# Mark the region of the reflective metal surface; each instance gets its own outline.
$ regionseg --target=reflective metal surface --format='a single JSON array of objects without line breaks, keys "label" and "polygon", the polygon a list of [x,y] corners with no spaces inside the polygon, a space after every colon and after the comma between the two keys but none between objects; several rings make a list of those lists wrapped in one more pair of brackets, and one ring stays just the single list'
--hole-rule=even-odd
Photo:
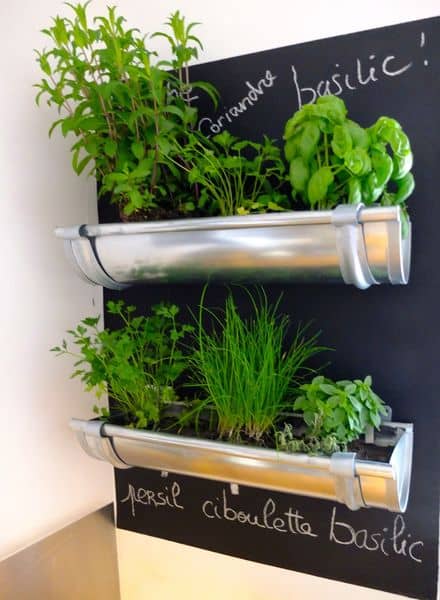
[{"label": "reflective metal surface", "polygon": [[378,283],[407,284],[410,264],[410,234],[405,241],[401,236],[401,215],[399,207],[384,207],[366,208],[361,205],[342,205],[331,211],[304,211],[242,216],[188,219],[127,224],[123,223],[90,226],[86,225],[56,229],[56,235],[64,240],[68,256],[86,280],[117,290],[135,283],[152,282],[175,282],[203,280],[337,282],[352,284],[362,289]]},{"label": "reflective metal surface", "polygon": [[87,516],[0,562],[0,600],[120,600],[116,539],[113,509],[113,505],[109,505]]},{"label": "reflective metal surface", "polygon": [[343,503],[353,510],[372,506],[404,513],[408,501],[411,473],[413,435],[412,425],[389,422],[383,424],[388,430],[392,429],[395,442],[389,463],[360,460],[351,452],[335,453],[331,457],[300,454],[291,454],[265,449],[132,429],[106,424],[99,421],[85,421],[73,419],[70,426],[77,434],[83,447],[91,456],[110,462],[116,467],[132,466],[149,468],[284,492],[335,500]]}]

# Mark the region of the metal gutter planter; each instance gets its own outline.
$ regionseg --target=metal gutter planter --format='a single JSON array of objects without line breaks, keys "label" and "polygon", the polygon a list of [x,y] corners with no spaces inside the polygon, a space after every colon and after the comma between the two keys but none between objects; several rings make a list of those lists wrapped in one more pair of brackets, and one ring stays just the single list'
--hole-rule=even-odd
[{"label": "metal gutter planter", "polygon": [[400,206],[366,208],[359,205],[339,205],[334,210],[289,212],[240,216],[171,220],[137,223],[120,223],[97,225],[85,225],[56,229],[56,235],[64,240],[66,253],[80,275],[89,282],[113,289],[122,289],[133,284],[151,282],[180,282],[206,280],[228,281],[343,282],[364,289],[379,283],[406,284],[409,278],[411,245],[411,227],[406,237],[402,238],[402,218]]},{"label": "metal gutter planter", "polygon": [[312,456],[304,454],[291,454],[274,450],[140,430],[112,425],[98,420],[88,421],[72,419],[70,426],[74,430],[83,449],[92,457],[109,462],[117,468],[141,467],[277,491],[338,501],[354,510],[364,507],[384,508],[396,512],[402,512],[406,510],[410,487],[413,441],[413,425],[391,422],[382,423],[381,432],[375,434],[375,446],[392,446],[392,452],[388,462],[383,462],[359,459],[354,452],[337,452],[330,456]]}]

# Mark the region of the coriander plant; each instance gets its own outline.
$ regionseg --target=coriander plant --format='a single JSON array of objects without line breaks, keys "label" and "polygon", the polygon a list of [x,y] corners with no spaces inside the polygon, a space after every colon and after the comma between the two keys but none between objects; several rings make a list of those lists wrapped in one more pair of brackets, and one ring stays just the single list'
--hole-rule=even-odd
[{"label": "coriander plant", "polygon": [[[166,405],[176,400],[174,386],[178,378],[188,366],[188,358],[182,351],[182,338],[194,329],[190,326],[180,324],[177,319],[179,308],[175,305],[160,304],[153,307],[151,316],[134,316],[135,306],[125,306],[124,301],[110,302],[106,303],[108,312],[120,319],[121,326],[118,330],[99,329],[99,317],[83,319],[75,329],[68,331],[72,339],[73,349],[69,347],[65,339],[60,346],[51,349],[59,355],[73,356],[76,360],[72,377],[80,377],[87,391],[94,390],[98,398],[107,391],[115,403],[115,414],[121,417],[129,425],[138,428],[154,427],[159,423],[161,412]],[[95,412],[105,417],[109,416],[107,409],[95,407]]]},{"label": "coriander plant", "polygon": [[56,16],[50,26],[42,31],[52,43],[49,49],[36,52],[44,78],[35,86],[39,89],[37,103],[45,96],[49,105],[55,105],[60,115],[50,129],[50,135],[58,126],[64,136],[72,132],[75,139],[72,149],[72,166],[79,175],[87,166],[101,183],[100,194],[110,194],[112,202],[119,204],[121,218],[126,219],[129,215],[147,214],[159,206],[168,210],[186,211],[187,194],[185,174],[166,158],[175,140],[184,143],[187,134],[196,122],[197,112],[189,100],[192,86],[202,88],[215,100],[216,92],[212,86],[204,82],[189,83],[188,61],[197,57],[201,42],[192,32],[197,23],[187,23],[177,10],[167,21],[168,32],[156,32],[152,37],[163,36],[169,41],[173,55],[171,62],[158,60],[156,53],[147,47],[146,38],[136,29],[128,28],[123,17],[117,15],[115,7],[108,7],[106,15],[90,20],[87,13],[88,1],[84,4],[69,5],[73,12],[72,18]]},{"label": "coriander plant", "polygon": [[408,138],[397,121],[388,117],[380,117],[373,126],[366,128],[347,118],[347,110],[343,101],[335,96],[322,96],[313,104],[305,105],[287,121],[284,134],[286,158],[290,166],[290,179],[294,197],[298,196],[313,209],[330,209],[341,203],[363,203],[368,206],[378,202],[383,205],[401,205],[406,222],[406,201],[414,189],[414,179],[411,172],[413,157]]},{"label": "coriander plant", "polygon": [[345,450],[349,442],[358,439],[365,431],[369,425],[379,429],[381,422],[381,417],[386,414],[384,403],[372,389],[372,380],[369,375],[363,380],[357,379],[353,381],[342,380],[335,382],[322,376],[317,376],[309,383],[301,385],[299,389],[301,393],[296,399],[293,406],[294,410],[300,412],[307,427],[303,440],[295,439],[284,432],[278,433],[277,437],[280,447],[284,446],[292,451],[325,451],[339,449]]},{"label": "coriander plant", "polygon": [[244,215],[253,212],[281,211],[288,208],[287,197],[280,189],[285,180],[285,167],[279,148],[265,135],[262,144],[237,138],[226,130],[210,139],[195,131],[189,135],[185,146],[179,146],[177,152],[183,161],[180,166],[187,172],[189,183],[195,187],[197,207],[211,215]]},{"label": "coriander plant", "polygon": [[[278,315],[278,302],[271,306],[264,292],[260,291],[256,297],[248,291],[252,313],[247,319],[240,316],[232,294],[228,295],[223,312],[213,312],[204,306],[204,293],[201,301],[196,332],[196,349],[191,360],[193,379],[205,398],[203,408],[211,408],[216,415],[220,437],[238,441],[243,435],[259,443],[265,434],[272,429],[282,410],[287,406],[289,393],[304,373],[311,370],[307,364],[310,358],[324,349],[316,344],[318,335],[308,335],[306,326],[298,326],[290,345],[285,346],[289,323],[289,317]],[[202,324],[205,317],[212,317],[214,327],[212,331]]]}]

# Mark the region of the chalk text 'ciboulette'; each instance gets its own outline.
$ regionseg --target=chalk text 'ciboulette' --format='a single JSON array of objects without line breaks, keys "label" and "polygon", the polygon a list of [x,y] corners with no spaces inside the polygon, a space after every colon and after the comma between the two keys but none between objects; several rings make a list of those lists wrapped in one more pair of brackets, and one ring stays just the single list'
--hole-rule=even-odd
[{"label": "chalk text 'ciboulette'", "polygon": [[[327,524],[323,530],[323,519],[319,520],[319,533],[309,518],[297,509],[289,506],[287,510],[281,508],[273,498],[268,497],[259,508],[249,510],[240,505],[239,496],[230,496],[224,487],[220,495],[200,501],[201,516],[210,521],[220,521],[233,523],[245,527],[253,527],[284,535],[291,535],[319,540],[327,539],[330,543],[363,551],[377,553],[385,557],[400,556],[416,563],[422,563],[424,541],[414,539],[408,530],[403,515],[398,514],[393,517],[388,526],[376,531],[372,531],[366,528],[355,528],[347,519],[343,520],[338,515],[338,508],[333,506]],[[175,481],[166,483],[159,489],[147,489],[129,484],[126,496],[120,500],[121,504],[129,503],[131,516],[135,518],[140,516],[137,512],[138,505],[154,510],[165,510],[181,511],[185,508],[183,498],[184,494],[180,485]],[[195,499],[191,499],[192,505]]]}]

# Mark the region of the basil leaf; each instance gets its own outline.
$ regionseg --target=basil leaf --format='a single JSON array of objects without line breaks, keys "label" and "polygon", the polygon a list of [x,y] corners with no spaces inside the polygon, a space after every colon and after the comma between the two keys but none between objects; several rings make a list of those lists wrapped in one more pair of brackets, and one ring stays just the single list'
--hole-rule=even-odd
[{"label": "basil leaf", "polygon": [[347,124],[335,126],[331,146],[335,154],[340,158],[344,158],[347,153],[351,151],[352,147],[352,139]]},{"label": "basil leaf", "polygon": [[415,186],[415,182],[412,173],[407,173],[402,179],[397,180],[397,190],[394,197],[396,203],[401,204],[413,193]]},{"label": "basil leaf", "polygon": [[292,161],[300,152],[299,147],[299,139],[296,135],[295,137],[291,137],[286,143],[284,147],[284,151],[285,157],[288,162]]},{"label": "basil leaf", "polygon": [[314,123],[307,123],[304,127],[300,140],[299,145],[300,154],[306,162],[308,162],[316,150],[320,139],[321,133],[318,126]]},{"label": "basil leaf", "polygon": [[348,188],[349,192],[348,197],[348,202],[352,204],[357,204],[361,203],[363,199],[362,196],[362,188],[360,180],[357,178],[351,177],[348,182]]},{"label": "basil leaf", "polygon": [[413,154],[410,152],[403,155],[395,155],[393,161],[394,169],[393,167],[392,178],[398,180],[402,178],[408,174],[411,169],[413,165]]},{"label": "basil leaf", "polygon": [[305,162],[302,157],[297,157],[291,161],[289,174],[290,176],[290,181],[292,186],[296,191],[300,192],[305,190],[310,176],[309,168]]},{"label": "basil leaf", "polygon": [[313,205],[324,200],[328,192],[328,189],[334,178],[332,171],[330,167],[320,167],[312,176],[309,181],[307,190],[310,203]]},{"label": "basil leaf", "polygon": [[347,168],[352,174],[357,175],[363,175],[370,172],[372,167],[370,158],[367,152],[362,148],[357,147],[350,151],[344,158],[344,163]]},{"label": "basil leaf", "polygon": [[365,149],[369,148],[370,141],[368,132],[358,124],[351,120],[347,120],[346,125],[351,136],[354,147],[359,147]]},{"label": "basil leaf", "polygon": [[366,204],[372,204],[378,201],[381,197],[384,191],[385,186],[380,184],[377,177],[376,173],[372,172],[368,176],[365,181],[363,187],[363,194],[364,200]]},{"label": "basil leaf", "polygon": [[325,95],[318,98],[316,105],[317,109],[316,111],[318,116],[323,116],[328,118],[335,123],[342,124],[346,118],[347,110],[343,100],[336,96],[332,95]]},{"label": "basil leaf", "polygon": [[378,185],[385,186],[389,180],[393,172],[393,160],[388,154],[384,153],[377,152],[373,152],[372,157],[372,161],[373,169],[377,177],[377,181]]}]

